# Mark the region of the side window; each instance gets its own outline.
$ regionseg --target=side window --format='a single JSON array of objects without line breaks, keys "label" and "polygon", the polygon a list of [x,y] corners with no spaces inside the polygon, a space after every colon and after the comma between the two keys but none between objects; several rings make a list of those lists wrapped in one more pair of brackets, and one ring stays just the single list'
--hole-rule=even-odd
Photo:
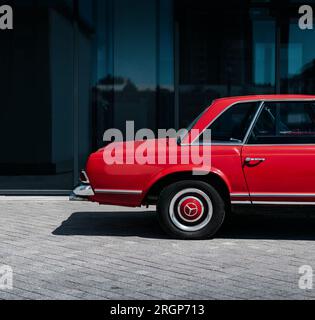
[{"label": "side window", "polygon": [[[257,102],[251,102],[249,103],[240,103],[235,105],[231,107],[227,110],[217,119],[210,125],[208,129],[211,129],[211,138],[212,142],[230,142],[242,143],[257,111],[258,111],[259,103]],[[200,142],[206,142],[201,137]]]},{"label": "side window", "polygon": [[315,143],[315,104],[308,102],[280,102],[278,103],[266,103],[258,119],[250,136],[249,144],[308,144]]}]

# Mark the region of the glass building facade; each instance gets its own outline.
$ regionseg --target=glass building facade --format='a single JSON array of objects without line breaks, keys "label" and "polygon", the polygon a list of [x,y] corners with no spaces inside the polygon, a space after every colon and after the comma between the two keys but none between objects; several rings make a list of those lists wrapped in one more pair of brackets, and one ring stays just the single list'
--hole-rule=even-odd
[{"label": "glass building facade", "polygon": [[102,138],[105,130],[112,127],[124,130],[126,121],[133,120],[137,129],[179,128],[184,127],[217,97],[252,94],[291,93],[315,94],[315,30],[301,30],[298,25],[300,4],[311,4],[315,10],[315,1],[236,0],[232,1],[166,0],[7,0],[14,10],[14,30],[0,31],[0,90],[1,94],[0,117],[1,148],[0,155],[0,194],[64,194],[77,183],[79,170],[84,167],[88,155],[103,145]]}]

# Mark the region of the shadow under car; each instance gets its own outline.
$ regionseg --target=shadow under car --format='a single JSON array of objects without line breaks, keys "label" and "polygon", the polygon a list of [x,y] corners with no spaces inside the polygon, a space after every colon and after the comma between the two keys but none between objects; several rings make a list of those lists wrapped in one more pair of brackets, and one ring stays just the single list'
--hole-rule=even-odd
[{"label": "shadow under car", "polygon": [[[315,210],[312,208],[299,208],[284,208],[280,211],[279,209],[262,208],[247,210],[233,214],[231,218],[226,222],[218,233],[215,238],[220,239],[252,239],[297,240],[315,240]],[[170,238],[163,231],[160,226],[155,212],[146,212],[75,212],[52,233],[57,236],[73,236],[77,235],[86,236],[112,236],[123,237],[136,236],[146,238],[166,239]]]}]

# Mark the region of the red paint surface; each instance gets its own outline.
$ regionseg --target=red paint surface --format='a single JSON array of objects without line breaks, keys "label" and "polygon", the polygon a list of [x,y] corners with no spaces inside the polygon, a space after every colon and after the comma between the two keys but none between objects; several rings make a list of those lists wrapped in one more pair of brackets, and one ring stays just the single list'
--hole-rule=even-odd
[{"label": "red paint surface", "polygon": [[[211,172],[217,175],[223,180],[231,194],[244,195],[240,197],[231,196],[231,200],[242,201],[250,200],[261,201],[293,201],[314,202],[315,198],[309,197],[294,198],[289,195],[306,194],[315,194],[315,145],[288,146],[259,146],[213,145],[211,148],[207,146],[202,147],[203,152],[211,152],[212,160]],[[161,179],[171,174],[181,172],[190,172],[197,167],[192,164],[163,164],[142,165],[136,164],[106,165],[103,159],[103,149],[91,155],[88,161],[86,170],[93,189],[128,190],[141,190],[142,194],[97,194],[89,199],[102,204],[120,205],[133,207],[141,205],[151,187]],[[251,101],[296,100],[315,99],[315,96],[297,95],[264,95],[218,99],[212,104],[193,128],[202,131],[225,110],[234,103]],[[183,148],[190,147],[177,145],[175,141],[170,140],[170,146],[168,146],[165,139],[151,141],[152,146],[166,149],[170,153],[180,157]],[[265,162],[252,166],[246,166],[244,162],[246,157],[265,158]],[[130,143],[117,143],[122,149],[122,155],[133,154]],[[273,194],[273,197],[254,197],[256,193],[263,194]],[[193,152],[199,152],[197,147],[191,147]],[[159,155],[157,150],[155,154],[156,164]],[[282,198],[276,194],[289,194]],[[138,141],[135,145],[139,146],[144,142]],[[187,136],[185,143],[189,141]]]}]

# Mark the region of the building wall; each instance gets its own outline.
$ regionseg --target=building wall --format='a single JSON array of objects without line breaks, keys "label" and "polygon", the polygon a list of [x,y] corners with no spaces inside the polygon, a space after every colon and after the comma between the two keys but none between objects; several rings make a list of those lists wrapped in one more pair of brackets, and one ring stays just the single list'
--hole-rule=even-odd
[{"label": "building wall", "polygon": [[114,3],[114,12],[115,16],[114,27],[114,69],[115,77],[123,77],[126,83],[122,91],[120,90],[115,91],[114,99],[115,103],[114,112],[114,126],[122,130],[125,128],[125,120],[134,120],[137,128],[149,127],[150,128],[155,127],[156,108],[157,64],[157,47],[158,43],[156,38],[158,26],[156,22],[157,16],[156,1],[139,0],[133,1],[131,6],[129,0],[116,0]]},{"label": "building wall", "polygon": [[49,33],[48,14],[47,10],[35,10],[31,7],[25,6],[15,10],[14,14],[16,31],[1,31],[0,36],[1,49],[0,54],[0,67],[1,71],[0,84],[1,91],[0,126],[1,143],[0,174],[30,172],[36,170],[36,164],[40,163],[50,172],[51,146],[51,92],[49,54]]},{"label": "building wall", "polygon": [[74,103],[73,94],[74,85],[73,81],[74,65],[74,40],[72,23],[52,8],[49,12],[49,23],[50,29],[49,40],[50,84],[51,106],[51,162],[56,165],[55,173],[67,172],[71,172],[73,167],[73,126]]},{"label": "building wall", "polygon": [[135,120],[136,129],[145,127],[153,129],[185,126],[217,97],[258,93],[314,93],[315,30],[302,31],[298,27],[298,1],[254,1],[236,0],[230,3],[196,0],[44,0],[38,1],[8,0],[14,11],[14,31],[0,31],[0,88],[1,92],[0,119],[0,195],[15,190],[22,193],[32,190],[36,193],[52,193],[72,189],[78,178],[78,172],[85,164],[88,154],[103,145],[102,137],[106,129],[114,127],[124,130],[126,120]]}]

